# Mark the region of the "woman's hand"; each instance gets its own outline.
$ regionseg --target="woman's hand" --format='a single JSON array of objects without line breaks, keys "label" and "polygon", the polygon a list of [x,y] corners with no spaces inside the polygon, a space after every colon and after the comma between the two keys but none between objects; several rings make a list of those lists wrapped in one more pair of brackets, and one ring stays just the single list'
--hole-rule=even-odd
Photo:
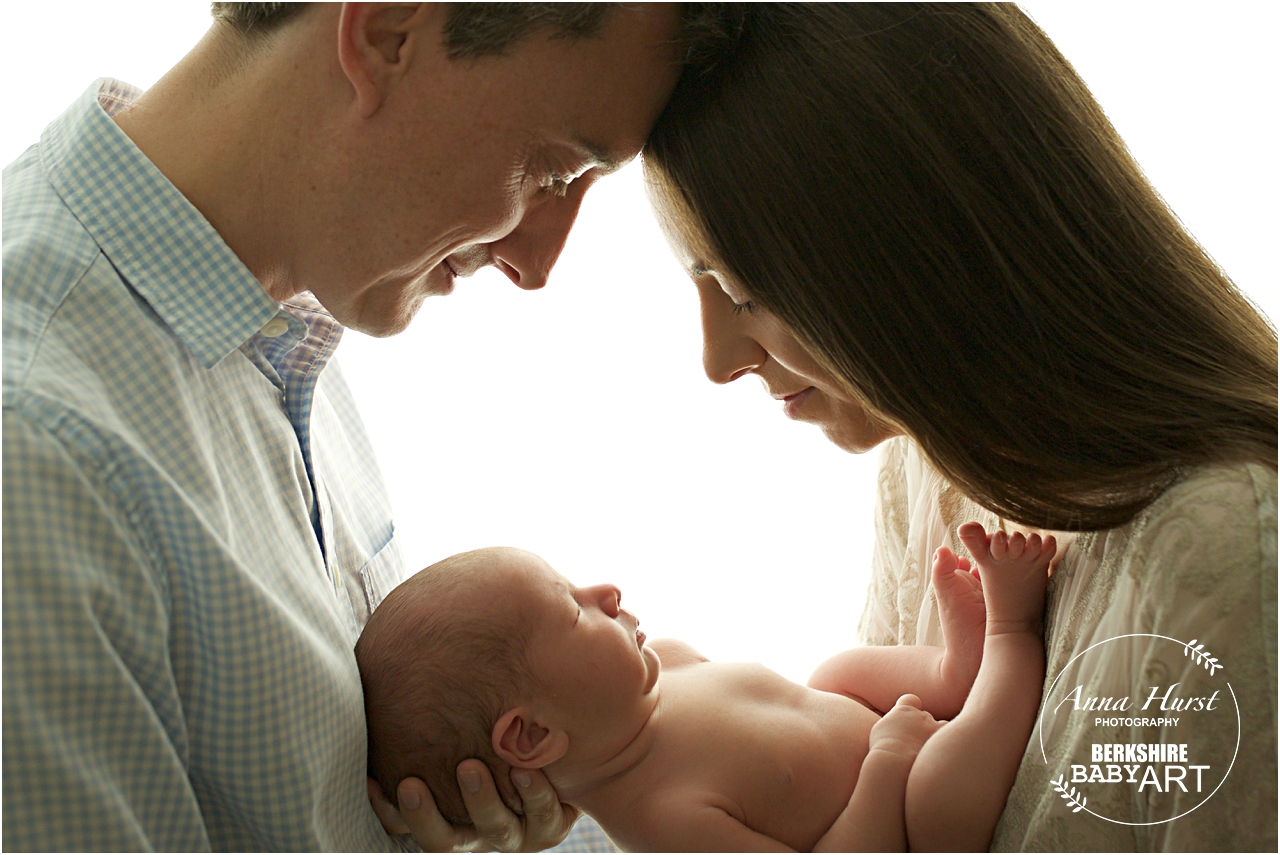
[{"label": "woman's hand", "polygon": [[518,852],[539,851],[561,843],[578,817],[577,809],[560,803],[557,795],[541,771],[512,769],[511,778],[522,800],[524,816],[518,816],[507,808],[497,790],[488,767],[478,760],[466,760],[458,766],[458,784],[474,827],[452,826],[439,812],[427,786],[419,779],[407,778],[398,787],[399,810],[390,803],[375,780],[368,778],[368,792],[373,807],[387,833],[393,835],[411,834],[418,845],[426,852],[463,852],[486,851]]}]

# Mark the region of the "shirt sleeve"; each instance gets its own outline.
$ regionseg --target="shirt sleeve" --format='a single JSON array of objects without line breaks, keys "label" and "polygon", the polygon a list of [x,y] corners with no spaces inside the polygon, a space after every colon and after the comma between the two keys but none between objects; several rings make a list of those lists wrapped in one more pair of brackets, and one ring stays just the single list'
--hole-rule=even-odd
[{"label": "shirt sleeve", "polygon": [[187,772],[187,739],[175,673],[169,659],[169,592],[136,528],[128,519],[128,497],[112,495],[102,473],[86,473],[51,432],[7,408],[4,413],[3,515],[3,652],[4,848],[48,850],[209,850],[210,843]]}]

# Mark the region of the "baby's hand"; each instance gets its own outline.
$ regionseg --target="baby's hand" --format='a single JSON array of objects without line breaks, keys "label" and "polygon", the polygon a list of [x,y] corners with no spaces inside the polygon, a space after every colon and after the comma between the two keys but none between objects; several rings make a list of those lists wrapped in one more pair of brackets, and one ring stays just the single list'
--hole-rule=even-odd
[{"label": "baby's hand", "polygon": [[890,710],[871,728],[870,738],[870,751],[884,751],[913,761],[927,739],[945,724],[921,708],[921,700],[915,694],[906,694],[900,697],[896,705]]}]

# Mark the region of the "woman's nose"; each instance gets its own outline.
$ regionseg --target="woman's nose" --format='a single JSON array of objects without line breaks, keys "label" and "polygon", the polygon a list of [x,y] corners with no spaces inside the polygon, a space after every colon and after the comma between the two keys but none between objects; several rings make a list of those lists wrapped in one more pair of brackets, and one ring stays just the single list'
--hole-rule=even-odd
[{"label": "woman's nose", "polygon": [[729,383],[758,368],[767,360],[768,354],[753,337],[744,333],[732,310],[732,302],[721,293],[718,298],[714,294],[709,298],[704,296],[702,302],[702,319],[704,342],[703,355],[704,371],[711,381],[718,384]]}]

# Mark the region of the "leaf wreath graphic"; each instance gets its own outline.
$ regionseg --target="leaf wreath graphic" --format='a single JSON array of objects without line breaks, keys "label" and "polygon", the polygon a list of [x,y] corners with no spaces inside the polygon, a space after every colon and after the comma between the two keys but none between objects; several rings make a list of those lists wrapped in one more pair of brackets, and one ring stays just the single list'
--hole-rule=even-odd
[{"label": "leaf wreath graphic", "polygon": [[1077,813],[1085,807],[1087,799],[1082,793],[1078,795],[1076,790],[1073,786],[1068,788],[1066,783],[1065,774],[1061,774],[1057,781],[1051,781],[1056,791],[1061,794],[1061,797],[1074,807],[1072,813]]},{"label": "leaf wreath graphic", "polygon": [[1209,670],[1211,676],[1215,673],[1217,669],[1225,667],[1220,664],[1216,658],[1204,651],[1205,646],[1203,643],[1197,644],[1197,639],[1192,639],[1190,642],[1184,643],[1184,655],[1190,656],[1199,664],[1201,664]]}]

